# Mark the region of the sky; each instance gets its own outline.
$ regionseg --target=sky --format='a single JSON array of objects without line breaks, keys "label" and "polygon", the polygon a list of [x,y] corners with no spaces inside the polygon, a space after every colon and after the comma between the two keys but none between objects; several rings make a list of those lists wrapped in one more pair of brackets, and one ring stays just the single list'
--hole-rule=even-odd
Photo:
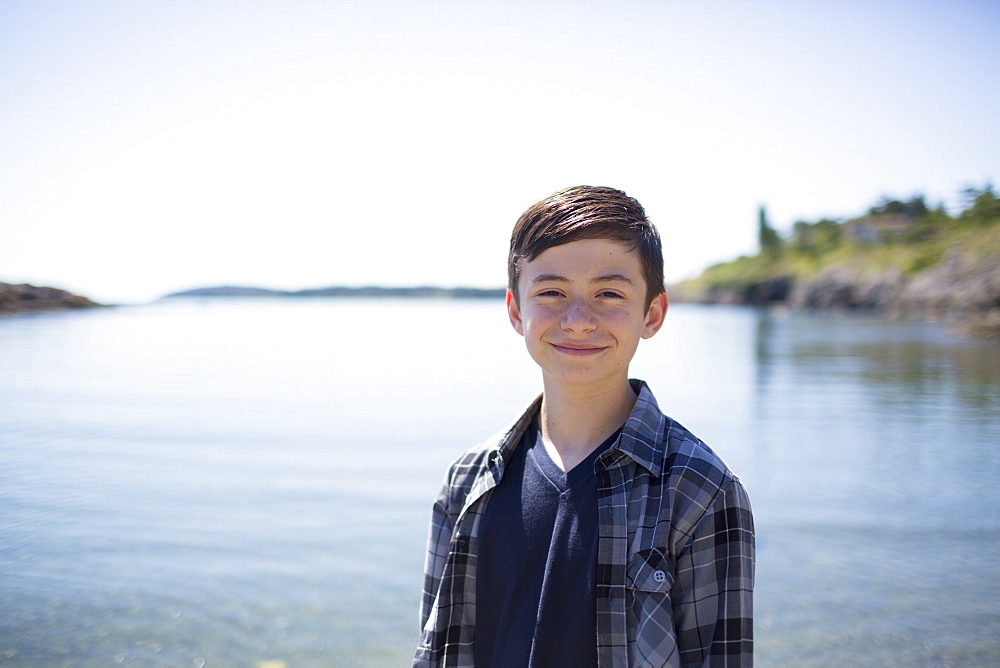
[{"label": "sky", "polygon": [[964,189],[1000,179],[1000,2],[961,0],[638,1],[540,0],[163,1],[3,0],[0,4],[0,281],[60,287],[108,303],[141,303],[184,289],[222,284],[297,289],[341,285],[503,286],[510,230],[524,208],[556,190],[579,184],[614,186],[639,199],[662,235],[668,281],[692,277],[711,264],[756,252],[757,211],[765,206],[772,224],[784,233],[798,220],[856,217],[883,197],[906,198],[919,194],[956,212]]}]

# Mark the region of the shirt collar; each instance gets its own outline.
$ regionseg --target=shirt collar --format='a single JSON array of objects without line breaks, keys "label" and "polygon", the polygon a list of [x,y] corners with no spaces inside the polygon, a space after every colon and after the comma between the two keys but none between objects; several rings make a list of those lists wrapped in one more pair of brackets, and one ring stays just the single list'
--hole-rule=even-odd
[{"label": "shirt collar", "polygon": [[509,459],[511,454],[521,441],[523,436],[540,410],[543,395],[539,394],[528,406],[522,414],[504,430],[500,432],[501,436],[495,447],[490,451],[489,458],[490,464],[498,464],[501,473],[505,464]]},{"label": "shirt collar", "polygon": [[659,442],[666,418],[660,410],[654,396],[645,382],[637,379],[629,379],[633,389],[637,394],[637,400],[623,428],[622,433],[615,448],[627,455],[644,467],[654,476],[658,476],[662,473],[663,457],[663,449]]},{"label": "shirt collar", "polygon": [[[662,470],[662,448],[658,447],[659,438],[665,419],[651,391],[645,382],[637,379],[630,379],[630,383],[637,396],[637,400],[622,430],[621,436],[611,449],[624,453],[643,466],[653,475],[658,477]],[[523,435],[540,410],[542,395],[539,395],[515,421],[505,430],[504,434],[491,454],[491,460],[501,459],[501,466],[520,442]]]}]

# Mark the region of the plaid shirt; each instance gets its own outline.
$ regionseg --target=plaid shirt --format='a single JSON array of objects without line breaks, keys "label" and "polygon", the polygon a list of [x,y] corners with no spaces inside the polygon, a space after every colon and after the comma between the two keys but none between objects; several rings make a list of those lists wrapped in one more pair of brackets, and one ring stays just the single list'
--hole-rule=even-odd
[{"label": "plaid shirt", "polygon": [[[741,483],[706,445],[677,423],[662,414],[645,382],[631,381],[639,396],[618,441],[596,461],[600,525],[596,574],[598,663],[602,668],[632,666],[748,666],[752,664],[752,596],[755,554],[754,529],[749,499]],[[413,666],[473,666],[476,613],[476,579],[478,532],[483,510],[504,471],[505,464],[540,407],[540,396],[513,425],[468,452],[452,465],[433,510],[426,564],[421,616],[422,635]]]}]

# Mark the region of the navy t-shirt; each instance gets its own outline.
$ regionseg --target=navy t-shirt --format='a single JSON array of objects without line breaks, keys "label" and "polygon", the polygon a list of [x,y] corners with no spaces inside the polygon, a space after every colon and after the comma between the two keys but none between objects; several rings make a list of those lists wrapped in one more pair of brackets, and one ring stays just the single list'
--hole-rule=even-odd
[{"label": "navy t-shirt", "polygon": [[597,483],[594,473],[595,460],[619,437],[620,429],[569,472],[563,472],[546,451],[537,425],[531,426],[509,460],[500,484],[493,492],[481,519],[476,586],[475,666],[513,668],[524,666],[547,667],[552,666],[597,667],[595,582],[598,541]]}]

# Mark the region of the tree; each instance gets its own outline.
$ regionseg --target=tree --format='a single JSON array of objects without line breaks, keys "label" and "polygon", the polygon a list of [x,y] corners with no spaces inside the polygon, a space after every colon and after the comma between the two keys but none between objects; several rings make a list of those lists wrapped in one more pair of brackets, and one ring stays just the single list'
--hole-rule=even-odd
[{"label": "tree", "polygon": [[923,195],[916,195],[907,201],[901,201],[883,196],[880,202],[876,206],[870,207],[868,213],[873,216],[891,214],[902,214],[912,219],[923,215],[929,212]]},{"label": "tree", "polygon": [[961,213],[960,218],[963,222],[970,223],[974,225],[987,225],[996,222],[1000,217],[1000,200],[995,193],[991,183],[987,183],[984,188],[967,187],[962,191],[967,201],[967,208]]},{"label": "tree", "polygon": [[823,219],[814,223],[799,221],[794,224],[793,229],[792,247],[797,252],[815,256],[834,250],[841,244],[842,236],[842,228],[839,222],[829,219]]},{"label": "tree", "polygon": [[765,255],[773,257],[779,255],[781,251],[782,241],[777,231],[768,222],[765,206],[761,205],[759,209],[758,220],[758,239],[761,253]]}]

